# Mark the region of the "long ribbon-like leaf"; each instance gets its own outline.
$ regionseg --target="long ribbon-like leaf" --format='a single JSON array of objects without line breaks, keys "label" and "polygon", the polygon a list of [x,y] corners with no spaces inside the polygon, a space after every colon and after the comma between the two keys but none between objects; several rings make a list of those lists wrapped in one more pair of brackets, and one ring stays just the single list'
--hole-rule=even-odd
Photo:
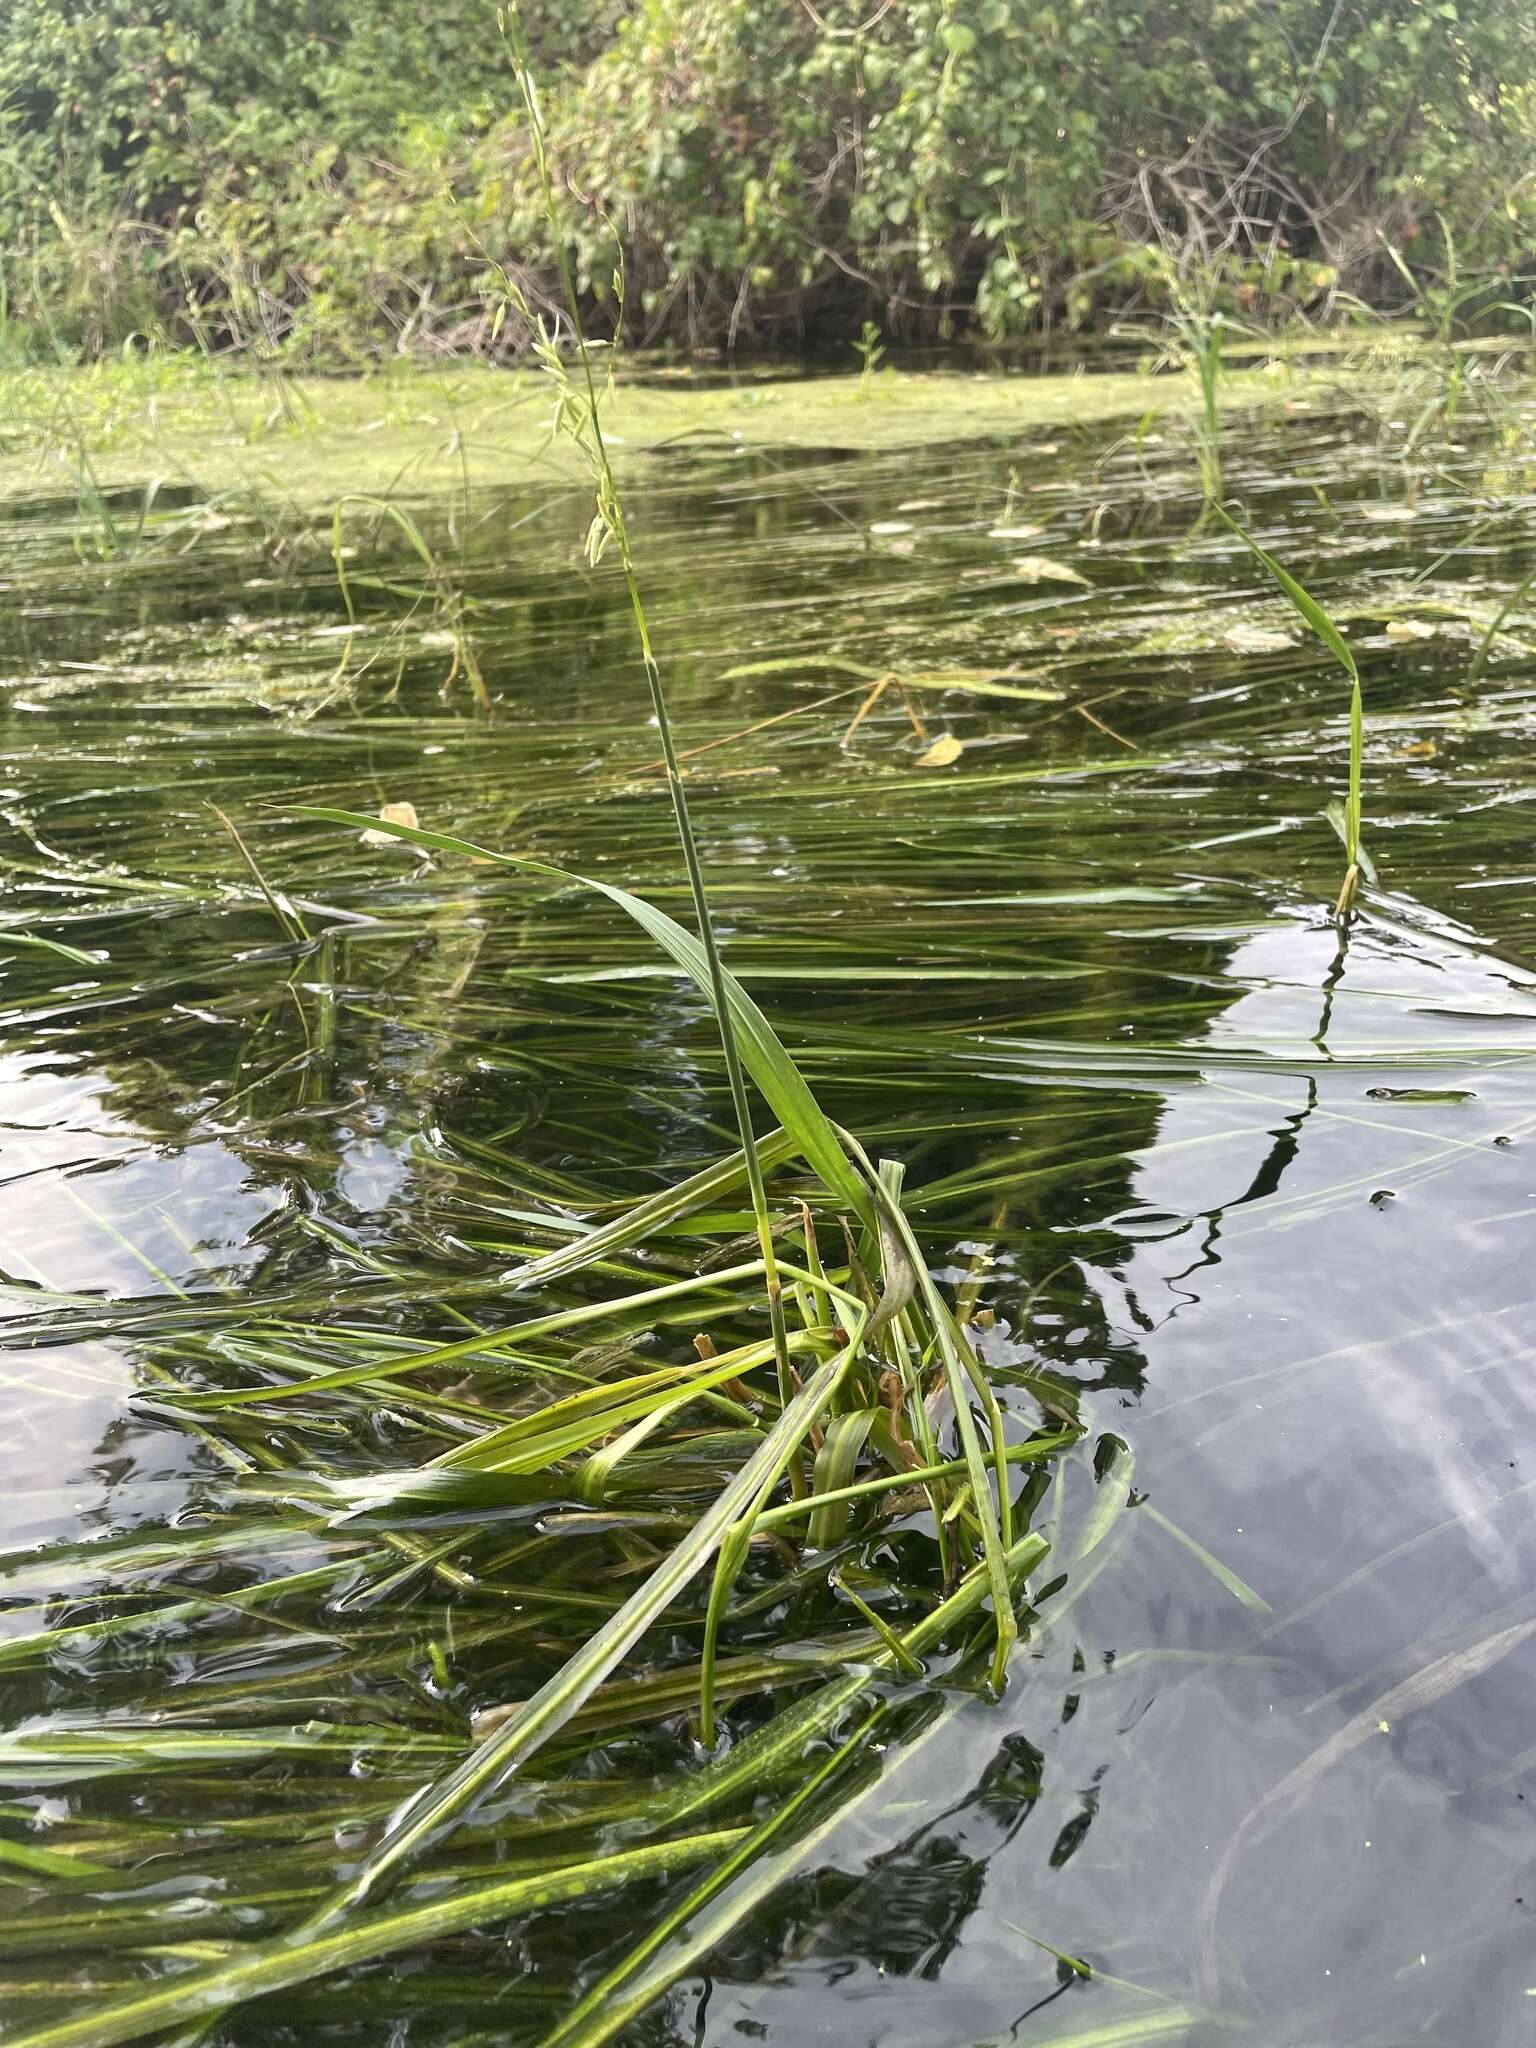
[{"label": "long ribbon-like leaf", "polygon": [[169,1982],[9,2040],[8,2048],[112,2048],[178,2024],[215,2014],[234,2004],[287,1988],[378,1957],[569,1900],[598,1895],[632,1882],[659,1877],[733,1848],[746,1831],[737,1827],[624,1852],[533,1876],[458,1887],[426,1903],[361,1918],[340,1930],[310,1937],[285,1936],[250,1946],[214,1968],[174,1976]]}]

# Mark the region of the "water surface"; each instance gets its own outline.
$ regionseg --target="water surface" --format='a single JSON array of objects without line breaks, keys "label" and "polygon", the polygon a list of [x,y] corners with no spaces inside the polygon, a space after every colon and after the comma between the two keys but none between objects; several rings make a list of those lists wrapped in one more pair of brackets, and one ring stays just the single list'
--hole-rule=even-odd
[{"label": "water surface", "polygon": [[[1536,1150],[1532,662],[1518,605],[1475,683],[1473,656],[1530,561],[1522,392],[1403,453],[1393,409],[1319,391],[1230,428],[1228,486],[1256,529],[1348,624],[1368,703],[1367,815],[1381,880],[1347,937],[1327,916],[1341,857],[1321,810],[1347,758],[1344,682],[1224,530],[1201,524],[1184,435],[1116,422],[861,454],[851,413],[846,447],[672,450],[633,492],[645,580],[687,747],[796,715],[696,758],[691,785],[731,964],[772,1015],[833,1115],[900,1160],[935,1271],[962,1288],[999,1388],[1023,1413],[1042,1372],[1079,1393],[1088,1433],[1044,1513],[1063,1560],[1095,1507],[1094,1454],[1134,1456],[1134,1505],[1046,1600],[1000,1704],[954,1695],[938,1728],[902,1727],[878,1787],[624,2038],[650,2044],[988,2044],[1245,2038],[1264,2047],[1528,2043],[1534,2007],[1532,1227]],[[149,1397],[166,1378],[242,1368],[242,1331],[321,1321],[426,1340],[506,1315],[502,1276],[554,1215],[649,1191],[729,1147],[720,1052],[699,999],[614,910],[575,893],[292,818],[296,804],[412,802],[422,822],[618,881],[683,914],[684,892],[620,587],[576,562],[584,511],[568,491],[479,475],[457,495],[401,492],[464,599],[446,606],[396,527],[351,517],[352,630],[320,517],[290,528],[123,493],[115,542],[71,496],[13,502],[0,624],[0,838],[7,921],[90,956],[19,950],[2,962],[0,1233],[6,1293],[6,1633],[95,1621],[150,1590],[209,1602],[173,1625],[80,1637],[0,1678],[10,1729],[0,1828],[12,1844],[112,1850],[111,1886],[17,1870],[0,2001],[7,2038],[291,1919],[292,1828],[331,1861],[584,1623],[582,1562],[527,1553],[534,1641],[502,1640],[480,1599],[429,1576],[335,1586],[254,1626],[227,1594],[340,1554],[290,1535],[234,1565],[141,1556],[130,1597],[33,1546],[154,1540],[203,1519],[229,1469]],[[654,1900],[555,1910],[214,2020],[217,2042],[532,2043]],[[258,1727],[341,1731],[305,1753],[115,1768],[103,1729],[218,1733]],[[838,661],[882,674],[1007,670],[1054,702],[922,690],[920,738],[894,690],[841,746],[865,685]],[[694,1762],[686,1711],[614,1743],[613,1772],[661,1778]],[[341,1472],[410,1457],[410,1422],[381,1407],[369,1441],[306,1439]],[[465,632],[496,703],[489,723],[450,668]],[[459,1629],[452,1692],[434,1685],[428,1648]],[[213,805],[231,820],[292,922],[269,904]],[[61,1957],[58,1914],[88,1910]]]}]

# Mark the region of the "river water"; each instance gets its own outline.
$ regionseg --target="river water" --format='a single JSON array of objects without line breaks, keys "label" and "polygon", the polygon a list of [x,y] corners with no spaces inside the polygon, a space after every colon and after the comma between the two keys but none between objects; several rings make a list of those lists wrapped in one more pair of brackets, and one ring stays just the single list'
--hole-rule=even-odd
[{"label": "river water", "polygon": [[[1087,1429],[1037,1511],[1066,1576],[1040,1603],[1000,1703],[934,1687],[942,1720],[894,1735],[879,1780],[620,2036],[635,2044],[878,2043],[884,2048],[1245,2039],[1262,2048],[1524,2048],[1536,2023],[1536,1523],[1536,934],[1528,420],[1518,389],[1405,447],[1391,408],[1317,386],[1294,405],[1235,415],[1223,451],[1232,502],[1345,626],[1365,681],[1367,836],[1380,876],[1347,934],[1329,916],[1342,855],[1323,813],[1348,759],[1345,680],[1236,540],[1201,514],[1187,436],[1127,420],[861,453],[852,410],[846,446],[665,451],[630,486],[653,628],[675,695],[690,782],[730,963],[769,1013],[831,1114],[905,1169],[912,1216],[1010,1406],[1067,1389]],[[241,1589],[333,1554],[279,1518],[233,1561],[202,1547],[239,1464],[153,1398],[169,1382],[217,1389],[301,1329],[437,1339],[511,1313],[502,1280],[551,1218],[653,1191],[729,1149],[722,1064],[702,1002],[609,905],[293,815],[299,805],[410,803],[423,824],[591,872],[686,912],[621,586],[579,565],[580,493],[480,475],[459,495],[401,487],[433,571],[396,522],[353,508],[342,600],[328,515],[272,523],[198,495],[12,498],[0,608],[0,913],[35,944],[0,944],[0,1254],[6,1314],[0,1874],[15,1901],[0,1943],[0,2039],[26,2040],[295,1922],[307,1872],[341,1866],[358,1830],[466,1746],[468,1720],[576,1641],[622,1560],[518,1552],[537,1641],[506,1647],[489,1596],[410,1574],[251,1609]],[[668,1893],[552,1908],[213,2016],[200,2042],[533,2043]],[[565,1759],[572,1779],[657,1787],[698,1762],[687,1709]],[[384,1407],[354,1427],[314,1416],[305,1456],[343,1474],[404,1457],[405,1424]],[[814,1632],[793,1604],[764,1611],[758,1650]],[[1106,1456],[1126,1482],[1125,1509],[1093,1533]],[[496,701],[488,722],[454,661],[457,639]],[[932,680],[954,670],[1036,693],[1001,697]],[[887,691],[848,739],[870,676],[911,680]],[[290,1757],[276,1737],[319,1728],[337,1739]]]}]

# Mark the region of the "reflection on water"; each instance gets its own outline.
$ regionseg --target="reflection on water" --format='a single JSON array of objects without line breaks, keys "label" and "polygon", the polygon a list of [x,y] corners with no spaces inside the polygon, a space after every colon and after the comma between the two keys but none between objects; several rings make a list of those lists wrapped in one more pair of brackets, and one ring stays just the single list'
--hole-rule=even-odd
[{"label": "reflection on water", "polygon": [[[1237,946],[1228,965],[1233,991],[1134,1155],[1129,1203],[1107,1221],[1124,1243],[1096,1267],[1106,1339],[1140,1351],[1145,1391],[1095,1412],[1133,1440],[1145,1499],[1259,1596],[1245,1609],[1188,1545],[1160,1525],[1139,1528],[1061,1626],[1047,1629],[1002,1716],[968,1708],[944,1730],[944,1774],[954,1793],[907,1817],[896,1786],[888,1824],[864,1829],[838,1883],[823,1877],[780,1982],[737,1998],[774,2040],[1043,2040],[1090,2025],[1089,1988],[1036,1944],[1062,1948],[1117,1976],[1240,2012],[1263,2042],[1520,2040],[1534,1913],[1528,1695],[1536,1660],[1529,1267],[1520,1249],[1536,1198],[1527,1059],[1487,1058],[1467,1022],[1526,1014],[1533,980],[1439,920],[1414,933],[1361,931],[1342,960],[1331,927],[1289,919]],[[1173,2019],[1177,2039],[1207,2038],[1195,2021]],[[731,2038],[715,2003],[711,2038]]]},{"label": "reflection on water", "polygon": [[[0,1056],[0,1253],[9,1283],[54,1296],[81,1290],[110,1299],[160,1290],[179,1299],[210,1285],[232,1287],[252,1256],[248,1235],[273,1204],[253,1187],[243,1162],[216,1142],[168,1146],[114,1110],[111,1079],[94,1077],[80,1057],[39,1051]],[[121,1483],[175,1478],[189,1469],[188,1446],[167,1434],[140,1429],[128,1418],[127,1399],[136,1381],[130,1360],[107,1342],[19,1353],[6,1363],[0,1455],[9,1482],[0,1498],[0,1539],[8,1545],[57,1531],[61,1512],[93,1528],[119,1523],[125,1510],[113,1497]],[[66,1507],[55,1490],[63,1480],[69,1490]]]},{"label": "reflection on water", "polygon": [[[1264,2045],[1527,2042],[1536,1880],[1529,1693],[1536,1666],[1531,1221],[1536,1205],[1536,985],[1524,875],[1532,698],[1512,660],[1466,696],[1467,632],[1404,642],[1378,630],[1418,572],[1475,521],[1454,490],[1420,499],[1412,544],[1371,524],[1376,447],[1333,419],[1254,431],[1230,466],[1261,510],[1288,476],[1327,463],[1332,497],[1290,510],[1294,556],[1362,606],[1373,794],[1389,887],[1346,944],[1314,907],[1337,880],[1318,785],[1340,773],[1340,692],[1311,653],[1234,652],[1229,629],[1264,603],[1226,550],[1187,536],[1181,464],[1090,438],[1028,471],[1046,547],[1086,565],[1087,591],[1008,586],[988,536],[1028,448],[757,469],[703,455],[671,468],[646,520],[657,617],[699,743],[830,694],[818,649],[871,665],[1026,667],[1060,683],[1057,705],[951,698],[924,712],[967,744],[954,769],[923,770],[894,701],[840,752],[857,693],[716,755],[697,783],[734,964],[785,1025],[833,1112],[903,1159],[935,1263],[985,1311],[977,1339],[1022,1414],[1042,1372],[1083,1394],[1090,1455],[1134,1457],[1135,1507],[1091,1545],[1092,1465],[1066,1469],[1054,1535],[1064,1572],[999,1708],[955,1696],[900,1730],[879,1786],[627,2040],[944,2045],[1244,2037]],[[222,1472],[206,1445],[129,1402],[198,1316],[228,1330],[301,1301],[411,1330],[393,1263],[485,1290],[576,1173],[633,1194],[722,1150],[720,1066],[695,1001],[601,908],[354,847],[260,809],[264,801],[412,799],[424,818],[590,867],[676,903],[676,873],[615,592],[570,582],[564,534],[498,551],[523,501],[483,522],[468,581],[503,714],[489,730],[436,701],[441,655],[406,640],[336,696],[314,638],[337,625],[334,584],[302,560],[263,599],[235,545],[100,580],[97,608],[7,618],[5,849],[13,904],[105,963],[94,970],[22,953],[4,967],[11,1040],[0,1075],[0,1255],[14,1316],[3,1425],[10,1545],[161,1524]],[[515,1931],[444,1997],[401,1979],[402,2042],[533,2040],[570,1973],[624,1933],[589,1912]],[[221,2041],[375,2041],[384,2034],[311,1991],[222,2022]],[[12,1718],[132,1702],[133,1668],[83,1661],[79,1690],[15,1679]],[[278,1649],[185,1656],[189,1683],[282,1682],[293,1721],[311,1710]],[[204,800],[229,810],[293,915],[283,930]],[[1501,566],[1486,554],[1430,587],[1486,609]],[[868,526],[908,504],[899,545],[875,548],[837,510]],[[800,651],[806,664],[731,683],[721,670]],[[146,1791],[136,1810],[168,1820],[175,1798]]]}]

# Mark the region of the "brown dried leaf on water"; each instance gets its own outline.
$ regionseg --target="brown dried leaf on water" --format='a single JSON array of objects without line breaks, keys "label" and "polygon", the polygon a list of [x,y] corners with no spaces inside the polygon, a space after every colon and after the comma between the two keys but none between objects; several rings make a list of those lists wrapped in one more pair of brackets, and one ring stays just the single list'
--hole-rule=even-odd
[{"label": "brown dried leaf on water", "polygon": [[471,1716],[470,1731],[472,1741],[477,1744],[485,1742],[519,1711],[523,1703],[518,1700],[483,1709]]},{"label": "brown dried leaf on water", "polygon": [[1018,558],[1013,563],[1014,574],[1021,579],[1032,583],[1057,582],[1090,588],[1089,581],[1073,568],[1045,557],[1032,555]]},{"label": "brown dried leaf on water", "polygon": [[1428,760],[1436,758],[1438,751],[1437,741],[1432,738],[1409,743],[1397,750],[1397,758],[1409,760]]},{"label": "brown dried leaf on water", "polygon": [[1243,623],[1239,623],[1222,635],[1222,644],[1231,651],[1241,653],[1268,653],[1288,650],[1296,644],[1288,634],[1276,629]]},{"label": "brown dried leaf on water", "polygon": [[1385,629],[1387,639],[1399,643],[1409,643],[1435,639],[1438,629],[1434,622],[1411,619],[1394,619],[1387,622]]},{"label": "brown dried leaf on water", "polygon": [[1414,521],[1419,515],[1417,508],[1406,504],[1380,504],[1362,507],[1363,516],[1368,520],[1378,523],[1395,523]]},{"label": "brown dried leaf on water", "polygon": [[955,736],[947,734],[938,739],[917,759],[917,765],[928,767],[943,767],[953,764],[964,751],[964,742]]},{"label": "brown dried leaf on water", "polygon": [[[379,816],[382,823],[400,826],[414,830],[419,828],[419,819],[414,805],[408,801],[386,802],[380,807]],[[410,842],[403,842],[393,833],[371,829],[360,834],[360,844],[372,847],[397,847]]]}]

